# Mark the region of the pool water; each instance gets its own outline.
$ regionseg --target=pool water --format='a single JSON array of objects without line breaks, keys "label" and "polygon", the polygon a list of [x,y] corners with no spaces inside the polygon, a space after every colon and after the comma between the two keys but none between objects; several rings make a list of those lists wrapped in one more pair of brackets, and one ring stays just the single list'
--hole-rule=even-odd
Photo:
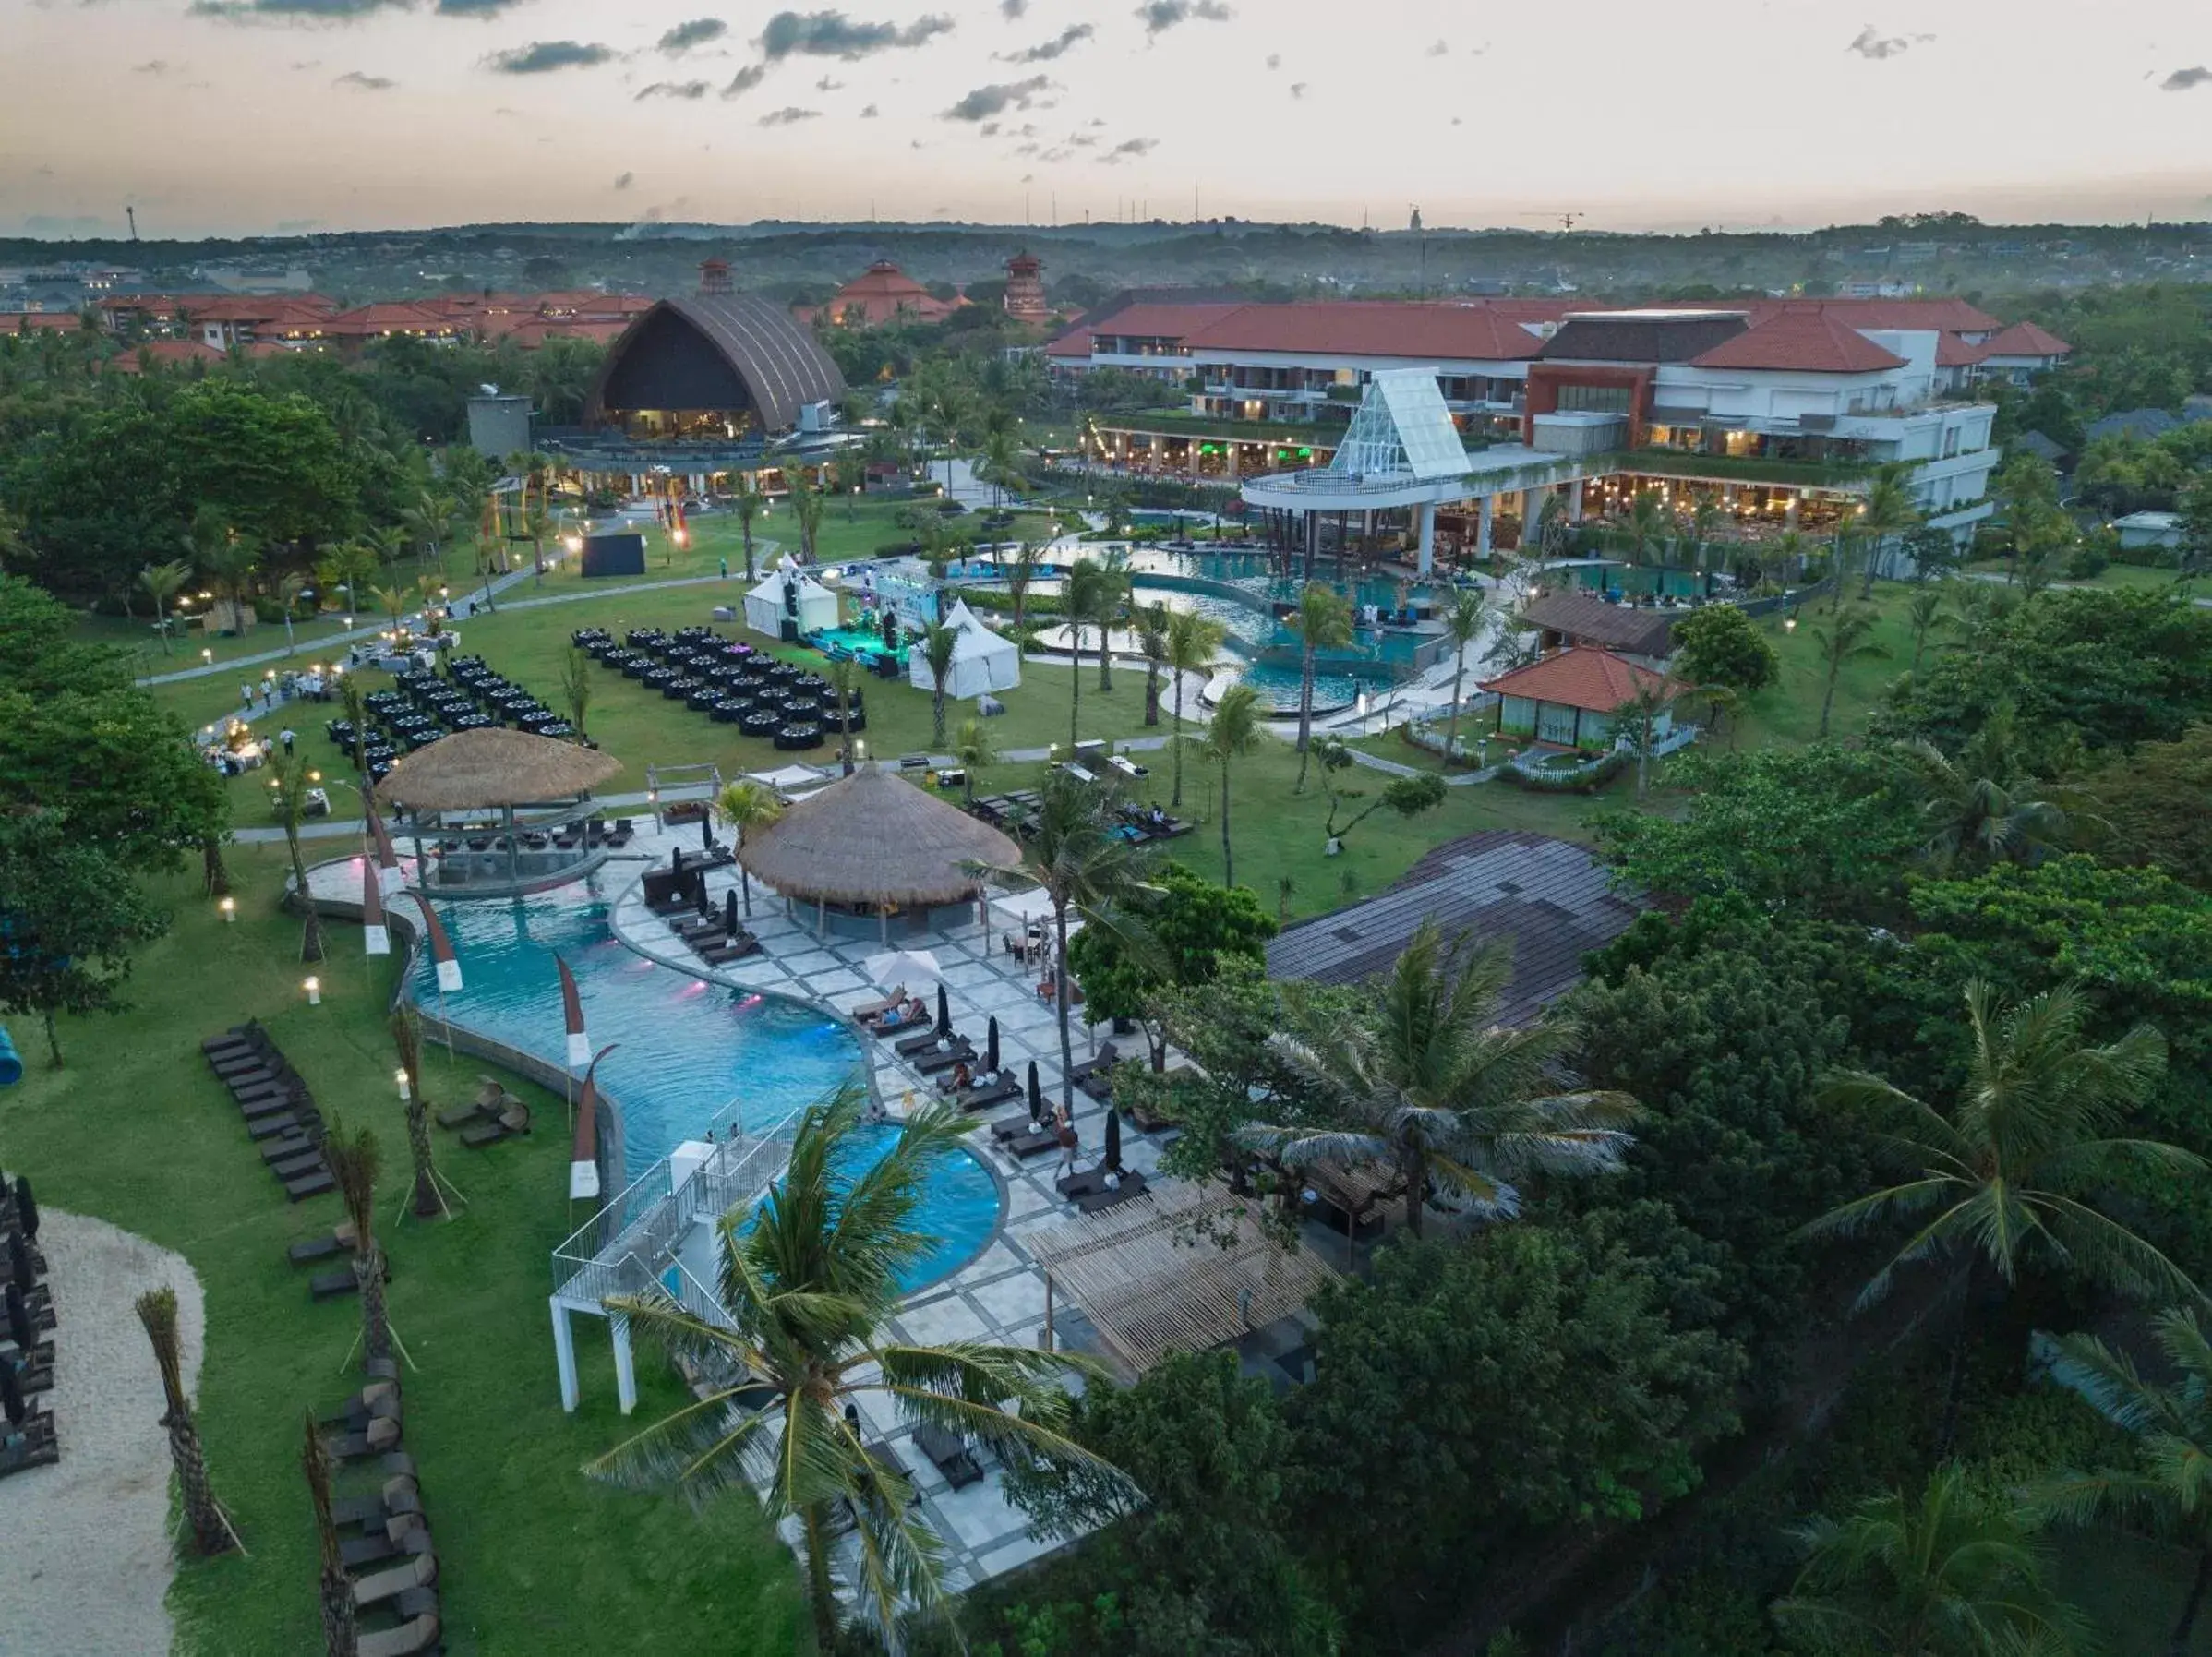
[{"label": "pool water", "polygon": [[[443,1011],[457,1024],[561,1068],[566,1041],[555,953],[566,960],[577,982],[594,1050],[615,1045],[599,1064],[598,1079],[620,1110],[624,1167],[613,1171],[619,1190],[688,1139],[727,1135],[731,1125],[759,1135],[860,1075],[859,1042],[843,1024],[788,998],[724,989],[637,955],[612,935],[600,876],[514,900],[447,900],[437,905],[463,968],[464,988],[444,998]],[[927,1176],[915,1224],[933,1240],[932,1249],[901,1275],[905,1289],[930,1282],[979,1253],[997,1227],[1000,1206],[996,1183],[973,1156],[964,1151],[938,1159]],[[415,999],[427,1009],[439,1010],[434,964],[425,950],[411,982]],[[854,1140],[871,1163],[888,1149],[896,1129],[865,1128]]]}]

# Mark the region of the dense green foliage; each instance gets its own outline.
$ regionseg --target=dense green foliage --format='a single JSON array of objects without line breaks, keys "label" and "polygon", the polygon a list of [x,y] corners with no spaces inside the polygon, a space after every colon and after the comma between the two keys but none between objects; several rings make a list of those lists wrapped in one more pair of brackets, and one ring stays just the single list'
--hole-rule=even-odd
[{"label": "dense green foliage", "polygon": [[1088,928],[1070,940],[1068,964],[1085,992],[1093,1018],[1145,1020],[1153,1025],[1156,1058],[1163,1052],[1164,1035],[1151,1015],[1156,992],[1166,987],[1188,988],[1210,982],[1230,960],[1261,961],[1265,943],[1279,929],[1248,889],[1224,887],[1204,879],[1181,863],[1169,862],[1154,871],[1137,900],[1140,910],[1136,930],[1106,926]]}]

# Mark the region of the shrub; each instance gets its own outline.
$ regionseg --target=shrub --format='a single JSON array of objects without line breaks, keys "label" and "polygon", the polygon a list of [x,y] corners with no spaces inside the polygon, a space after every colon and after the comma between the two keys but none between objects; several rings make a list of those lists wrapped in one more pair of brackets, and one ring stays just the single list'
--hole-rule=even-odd
[{"label": "shrub", "polygon": [[1515,765],[1505,765],[1498,773],[1499,777],[1531,792],[1594,794],[1621,774],[1632,762],[1632,756],[1625,750],[1616,749],[1598,759],[1591,768],[1558,774],[1526,771]]}]

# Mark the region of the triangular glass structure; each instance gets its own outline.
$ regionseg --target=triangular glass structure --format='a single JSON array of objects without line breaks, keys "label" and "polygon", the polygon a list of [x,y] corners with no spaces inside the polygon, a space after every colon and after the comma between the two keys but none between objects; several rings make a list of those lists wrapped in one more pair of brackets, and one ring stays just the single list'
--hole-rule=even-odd
[{"label": "triangular glass structure", "polygon": [[1370,379],[1361,403],[1328,469],[1334,473],[1363,477],[1407,476],[1420,482],[1462,475],[1469,468],[1463,443],[1445,404],[1434,371],[1425,367],[1377,371]]}]

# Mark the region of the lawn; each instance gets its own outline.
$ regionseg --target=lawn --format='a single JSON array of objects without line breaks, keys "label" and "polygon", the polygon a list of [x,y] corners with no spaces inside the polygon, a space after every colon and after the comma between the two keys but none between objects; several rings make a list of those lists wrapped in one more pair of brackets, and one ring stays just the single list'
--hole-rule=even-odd
[{"label": "lawn", "polygon": [[[126,1015],[62,1023],[66,1068],[50,1070],[31,1026],[17,1024],[30,1066],[22,1086],[0,1093],[0,1144],[51,1207],[99,1216],[186,1255],[206,1288],[209,1344],[199,1404],[214,1483],[244,1537],[249,1556],[186,1566],[172,1594],[184,1653],[284,1657],[318,1648],[315,1546],[298,1461],[301,1411],[331,1408],[359,1385],[347,1348],[358,1330],[357,1302],[310,1304],[303,1271],[285,1261],[286,1245],[328,1230],[341,1215],[334,1195],[290,1207],[254,1153],[234,1107],[199,1059],[198,1038],[256,1015],[309,1080],[324,1110],[375,1130],[385,1150],[388,1191],[398,1194],[406,1156],[383,1012],[397,966],[364,958],[356,928],[334,927],[319,1008],[304,1003],[295,921],[278,914],[279,853],[234,848],[239,919],[225,927],[188,878],[163,886],[176,927],[138,956]],[[699,1515],[677,1497],[619,1494],[582,1477],[579,1467],[621,1435],[606,1339],[594,1320],[581,1319],[584,1407],[573,1417],[560,1411],[545,1303],[548,1252],[571,1229],[562,1102],[508,1077],[536,1109],[541,1129],[522,1142],[472,1153],[440,1132],[440,1162],[470,1200],[453,1223],[387,1222],[393,1324],[417,1367],[408,1372],[406,1435],[440,1555],[447,1651],[463,1653],[732,1651],[781,1655],[811,1645],[791,1560],[751,1503],[725,1500]],[[480,1063],[427,1053],[425,1083],[441,1107],[474,1089]],[[679,1388],[658,1364],[640,1364],[641,1422],[680,1400]]]},{"label": "lawn", "polygon": [[[2116,589],[2167,591],[2177,586],[2177,570],[2172,566],[2156,567],[2113,562],[2095,577],[2086,581],[2076,581],[2061,573],[2058,585],[2085,585]],[[1991,575],[2002,579],[2010,573],[2006,560],[1990,558],[1966,567],[1968,572],[1977,575]],[[2193,582],[2183,584],[2191,592],[2198,590]]]},{"label": "lawn", "polygon": [[[1717,737],[1721,742],[1748,748],[1776,744],[1800,746],[1817,740],[1827,672],[1818,634],[1828,628],[1831,613],[1824,599],[1799,611],[1794,630],[1780,615],[1763,618],[1759,625],[1775,647],[1781,661],[1781,680],[1758,695],[1732,723],[1725,717]],[[1912,666],[1913,643],[1905,609],[1913,588],[1896,583],[1879,583],[1872,600],[1878,621],[1871,641],[1882,654],[1845,663],[1838,678],[1829,733],[1837,740],[1850,740],[1862,734],[1867,719],[1895,678]],[[1690,717],[1703,719],[1703,712],[1694,697],[1689,707]],[[1942,648],[1940,633],[1929,640],[1929,655]],[[1848,594],[1844,601],[1847,610],[1854,601]]]}]

